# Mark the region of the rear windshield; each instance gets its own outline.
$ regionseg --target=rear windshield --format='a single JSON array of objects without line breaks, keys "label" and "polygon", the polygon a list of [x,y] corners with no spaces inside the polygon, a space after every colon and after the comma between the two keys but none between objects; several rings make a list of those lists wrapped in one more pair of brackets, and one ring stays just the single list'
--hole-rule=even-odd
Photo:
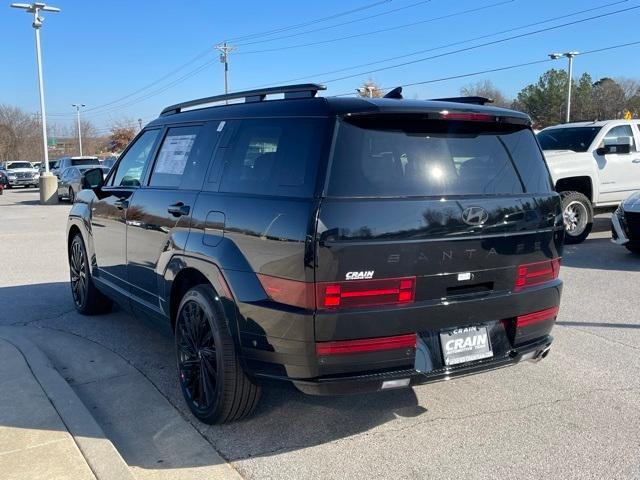
[{"label": "rear windshield", "polygon": [[346,197],[477,195],[516,194],[527,192],[549,192],[551,188],[549,174],[532,131],[524,126],[489,123],[427,120],[407,117],[383,118],[369,118],[351,119],[340,123],[329,180],[328,195]]},{"label": "rear windshield", "polygon": [[71,165],[75,166],[84,165],[98,165],[100,164],[99,160],[97,158],[93,159],[71,159]]},{"label": "rear windshield", "polygon": [[560,128],[555,128],[541,131],[538,135],[538,139],[543,150],[569,150],[577,152],[586,152],[596,136],[601,129],[601,127],[592,126],[594,127],[582,127]]}]

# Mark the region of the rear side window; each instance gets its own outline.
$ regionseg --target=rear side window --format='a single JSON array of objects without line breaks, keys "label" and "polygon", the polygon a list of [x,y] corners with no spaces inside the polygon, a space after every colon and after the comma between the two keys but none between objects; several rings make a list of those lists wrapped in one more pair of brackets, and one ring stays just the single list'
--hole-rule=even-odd
[{"label": "rear side window", "polygon": [[332,196],[354,197],[472,195],[518,194],[526,191],[547,192],[551,189],[548,171],[531,130],[515,125],[429,120],[405,116],[356,119],[341,122],[331,167],[328,194]]},{"label": "rear side window", "polygon": [[305,197],[313,195],[317,170],[327,130],[327,119],[291,118],[267,119],[242,120],[229,146],[224,149],[224,166],[220,188],[222,192]]},{"label": "rear side window", "polygon": [[168,129],[156,159],[151,177],[149,182],[150,186],[163,187],[173,187],[177,188],[180,184],[190,159],[196,156],[196,150],[195,145],[201,126],[190,126],[188,127],[178,127]]}]

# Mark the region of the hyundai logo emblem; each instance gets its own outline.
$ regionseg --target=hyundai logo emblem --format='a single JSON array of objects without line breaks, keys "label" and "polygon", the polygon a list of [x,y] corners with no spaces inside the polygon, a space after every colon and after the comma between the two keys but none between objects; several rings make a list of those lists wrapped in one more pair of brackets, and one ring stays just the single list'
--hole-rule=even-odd
[{"label": "hyundai logo emblem", "polygon": [[484,224],[488,220],[489,216],[488,212],[484,208],[476,206],[472,206],[465,209],[462,213],[462,220],[467,224],[473,226],[479,226]]}]

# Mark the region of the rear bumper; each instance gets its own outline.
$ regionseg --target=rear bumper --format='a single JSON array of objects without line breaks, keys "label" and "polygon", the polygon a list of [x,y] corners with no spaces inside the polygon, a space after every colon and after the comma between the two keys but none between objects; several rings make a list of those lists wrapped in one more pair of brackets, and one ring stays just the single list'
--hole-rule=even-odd
[{"label": "rear bumper", "polygon": [[[497,369],[516,364],[523,360],[537,360],[546,355],[554,337],[548,335],[533,342],[511,350],[505,355],[458,366],[443,368],[426,373],[419,372],[414,369],[406,369],[347,376],[341,376],[329,377],[311,380],[293,380],[294,385],[304,393],[314,395],[342,395],[347,394],[370,393],[393,388],[399,388],[436,382],[465,376]],[[408,384],[398,387],[387,387],[388,383],[395,380],[408,380]]]},{"label": "rear bumper", "polygon": [[[246,329],[240,328],[241,355],[246,371],[251,375],[291,381],[302,391],[317,394],[352,393],[382,390],[384,381],[409,378],[410,386],[507,366],[547,348],[551,341],[550,334],[554,321],[545,321],[524,329],[514,330],[515,317],[559,306],[563,282],[556,280],[547,284],[516,293],[509,292],[494,296],[441,303],[424,302],[399,309],[378,309],[362,310],[327,316],[280,310],[266,304],[239,304],[242,324]],[[384,337],[414,333],[424,339],[428,336],[437,339],[440,331],[470,325],[485,325],[489,329],[494,356],[490,359],[452,368],[444,368],[438,339],[432,346],[433,368],[426,374],[415,372],[416,349],[408,348],[352,354],[319,356],[316,352],[316,342]]]}]

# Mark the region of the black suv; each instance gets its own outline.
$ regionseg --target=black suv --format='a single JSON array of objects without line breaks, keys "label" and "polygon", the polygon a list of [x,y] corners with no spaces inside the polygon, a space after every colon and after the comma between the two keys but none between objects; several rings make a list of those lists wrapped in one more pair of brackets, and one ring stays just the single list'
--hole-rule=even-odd
[{"label": "black suv", "polygon": [[[450,378],[546,357],[563,287],[558,277],[564,233],[561,206],[526,114],[479,104],[482,99],[466,98],[425,101],[404,100],[398,90],[381,99],[315,97],[321,86],[308,84],[211,97],[168,107],[135,138],[103,181],[101,169],[89,171],[68,219],[68,247],[73,296],[78,312],[89,314],[105,311],[114,300],[135,313],[151,317],[174,331],[179,379],[186,402],[197,417],[207,423],[231,421],[248,415],[259,400],[261,378],[289,380],[302,392],[319,395],[377,391]],[[245,102],[218,106],[204,105],[240,98]],[[281,94],[284,98],[266,100],[269,94]]]}]

